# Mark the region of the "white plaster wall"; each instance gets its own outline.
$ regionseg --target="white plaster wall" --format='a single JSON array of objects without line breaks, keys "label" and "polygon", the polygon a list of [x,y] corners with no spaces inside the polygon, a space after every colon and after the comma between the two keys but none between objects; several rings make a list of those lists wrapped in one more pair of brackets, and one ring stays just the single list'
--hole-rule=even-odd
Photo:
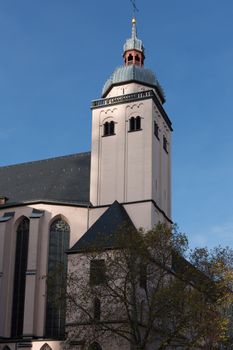
[{"label": "white plaster wall", "polygon": [[[110,204],[115,200],[122,202],[148,199],[152,198],[152,137],[151,133],[152,125],[152,100],[146,100],[142,101],[118,105],[111,108],[107,107],[93,110],[92,152],[91,173],[91,202],[95,205],[103,205]],[[129,132],[129,118],[139,116],[141,117],[142,130],[133,132]],[[107,121],[111,121],[112,119],[115,124],[115,135],[103,137],[103,124]]]},{"label": "white plaster wall", "polygon": [[108,208],[107,206],[105,207],[95,208],[91,208],[89,212],[89,229],[98,219]]},{"label": "white plaster wall", "polygon": [[[90,193],[92,205],[110,205],[115,199],[121,203],[148,200],[153,199],[165,214],[169,217],[171,216],[171,170],[170,162],[171,156],[171,132],[152,99],[146,99],[146,100],[124,103],[117,105],[94,109],[92,117],[92,150],[91,173],[91,184]],[[124,93],[137,92],[141,89],[147,89],[147,87],[134,83],[113,87],[110,93],[115,95]],[[129,119],[140,115],[142,131],[129,132]],[[115,125],[115,135],[103,137],[103,124],[107,121],[114,121]],[[158,140],[154,134],[154,120],[159,126],[160,139]],[[168,142],[168,154],[163,148],[163,134]],[[151,220],[147,221],[147,226],[151,225]]]},{"label": "white plaster wall", "polygon": [[[32,346],[31,348],[25,347],[20,347],[20,349],[25,350],[39,350],[46,344],[50,346],[52,350],[60,350],[62,347],[63,343],[60,341],[53,341],[47,340],[49,341],[43,340],[33,340],[32,342]],[[13,343],[4,343],[0,344],[0,350],[3,350],[5,345],[6,345],[12,350],[18,349],[17,348],[17,343]]]},{"label": "white plaster wall", "polygon": [[[156,105],[153,103],[153,119],[159,127],[159,141],[153,132],[152,138],[153,148],[153,157],[152,176],[153,198],[157,204],[166,214],[171,219],[171,149],[172,151],[171,142],[171,132],[164,121]],[[168,154],[163,148],[163,136],[164,134],[168,142]]]},{"label": "white plaster wall", "polygon": [[143,228],[146,230],[148,230],[152,228],[152,215],[151,217],[152,210],[152,206],[153,206],[152,202],[147,202],[143,203],[139,203],[129,204],[125,204],[124,207],[130,218],[137,229]]},{"label": "white plaster wall", "polygon": [[107,95],[106,98],[108,98],[122,95],[127,94],[138,92],[142,91],[153,90],[160,103],[162,103],[161,99],[154,88],[152,87],[146,86],[141,83],[131,83],[129,84],[123,84],[119,86],[115,86],[111,88],[111,89]]},{"label": "white plaster wall", "polygon": [[[127,177],[126,178],[126,202],[146,200],[152,198],[152,189],[151,185],[152,177],[152,149],[151,130],[152,116],[151,111],[152,105],[152,101],[150,99],[126,105],[126,159],[125,165]],[[129,128],[129,118],[139,116],[141,117],[141,129],[143,130],[132,132],[128,132]]]}]

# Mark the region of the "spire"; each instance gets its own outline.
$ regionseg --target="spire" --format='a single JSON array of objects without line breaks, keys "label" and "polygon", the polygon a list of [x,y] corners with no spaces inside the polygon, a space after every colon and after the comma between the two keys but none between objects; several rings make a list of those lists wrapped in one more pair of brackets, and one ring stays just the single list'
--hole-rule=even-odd
[{"label": "spire", "polygon": [[124,61],[126,66],[130,65],[134,65],[143,66],[145,57],[144,54],[144,49],[143,44],[141,40],[137,38],[137,34],[136,19],[137,18],[133,17],[132,22],[132,35],[130,39],[127,39],[124,45],[124,55],[123,53]]}]

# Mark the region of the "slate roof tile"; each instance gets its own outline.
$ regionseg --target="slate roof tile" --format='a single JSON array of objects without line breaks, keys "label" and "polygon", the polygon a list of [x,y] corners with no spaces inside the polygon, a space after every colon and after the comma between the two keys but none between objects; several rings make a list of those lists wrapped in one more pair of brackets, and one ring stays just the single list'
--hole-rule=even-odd
[{"label": "slate roof tile", "polygon": [[114,248],[119,247],[119,239],[118,237],[119,231],[123,225],[127,225],[127,227],[132,227],[132,229],[136,229],[126,211],[122,205],[115,201],[102,215],[75,244],[73,247],[69,249],[68,254],[78,253],[85,251],[89,249],[110,249]]},{"label": "slate roof tile", "polygon": [[22,203],[30,201],[41,200],[72,203],[89,203],[90,171],[90,152],[86,153],[82,153],[42,160],[8,166],[0,167],[0,196],[8,197],[7,205],[15,203]]}]

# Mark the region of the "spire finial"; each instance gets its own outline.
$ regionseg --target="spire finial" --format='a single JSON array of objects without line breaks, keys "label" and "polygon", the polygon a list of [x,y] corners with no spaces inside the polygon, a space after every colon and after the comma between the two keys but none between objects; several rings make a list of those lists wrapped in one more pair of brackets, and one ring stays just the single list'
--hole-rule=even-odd
[{"label": "spire finial", "polygon": [[132,23],[132,37],[134,40],[137,36],[136,22],[136,18],[134,17],[133,16]]},{"label": "spire finial", "polygon": [[136,0],[130,0],[132,4],[133,10],[132,26],[132,37],[134,40],[137,36],[136,25],[136,12],[138,12],[138,8],[136,6]]}]

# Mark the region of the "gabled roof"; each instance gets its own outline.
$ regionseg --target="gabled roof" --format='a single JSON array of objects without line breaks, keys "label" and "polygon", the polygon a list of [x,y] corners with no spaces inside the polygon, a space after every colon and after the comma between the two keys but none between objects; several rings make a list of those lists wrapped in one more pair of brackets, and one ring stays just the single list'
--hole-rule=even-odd
[{"label": "gabled roof", "polygon": [[70,250],[69,248],[68,254],[78,253],[84,251],[96,249],[110,249],[119,247],[119,230],[125,225],[130,228],[135,229],[135,227],[123,206],[116,201],[102,214],[102,215],[88,230],[76,243]]},{"label": "gabled roof", "polygon": [[90,152],[59,157],[9,166],[0,167],[0,195],[9,198],[5,206],[15,205],[16,204],[39,200],[80,204],[85,204],[89,203],[90,169]]}]

